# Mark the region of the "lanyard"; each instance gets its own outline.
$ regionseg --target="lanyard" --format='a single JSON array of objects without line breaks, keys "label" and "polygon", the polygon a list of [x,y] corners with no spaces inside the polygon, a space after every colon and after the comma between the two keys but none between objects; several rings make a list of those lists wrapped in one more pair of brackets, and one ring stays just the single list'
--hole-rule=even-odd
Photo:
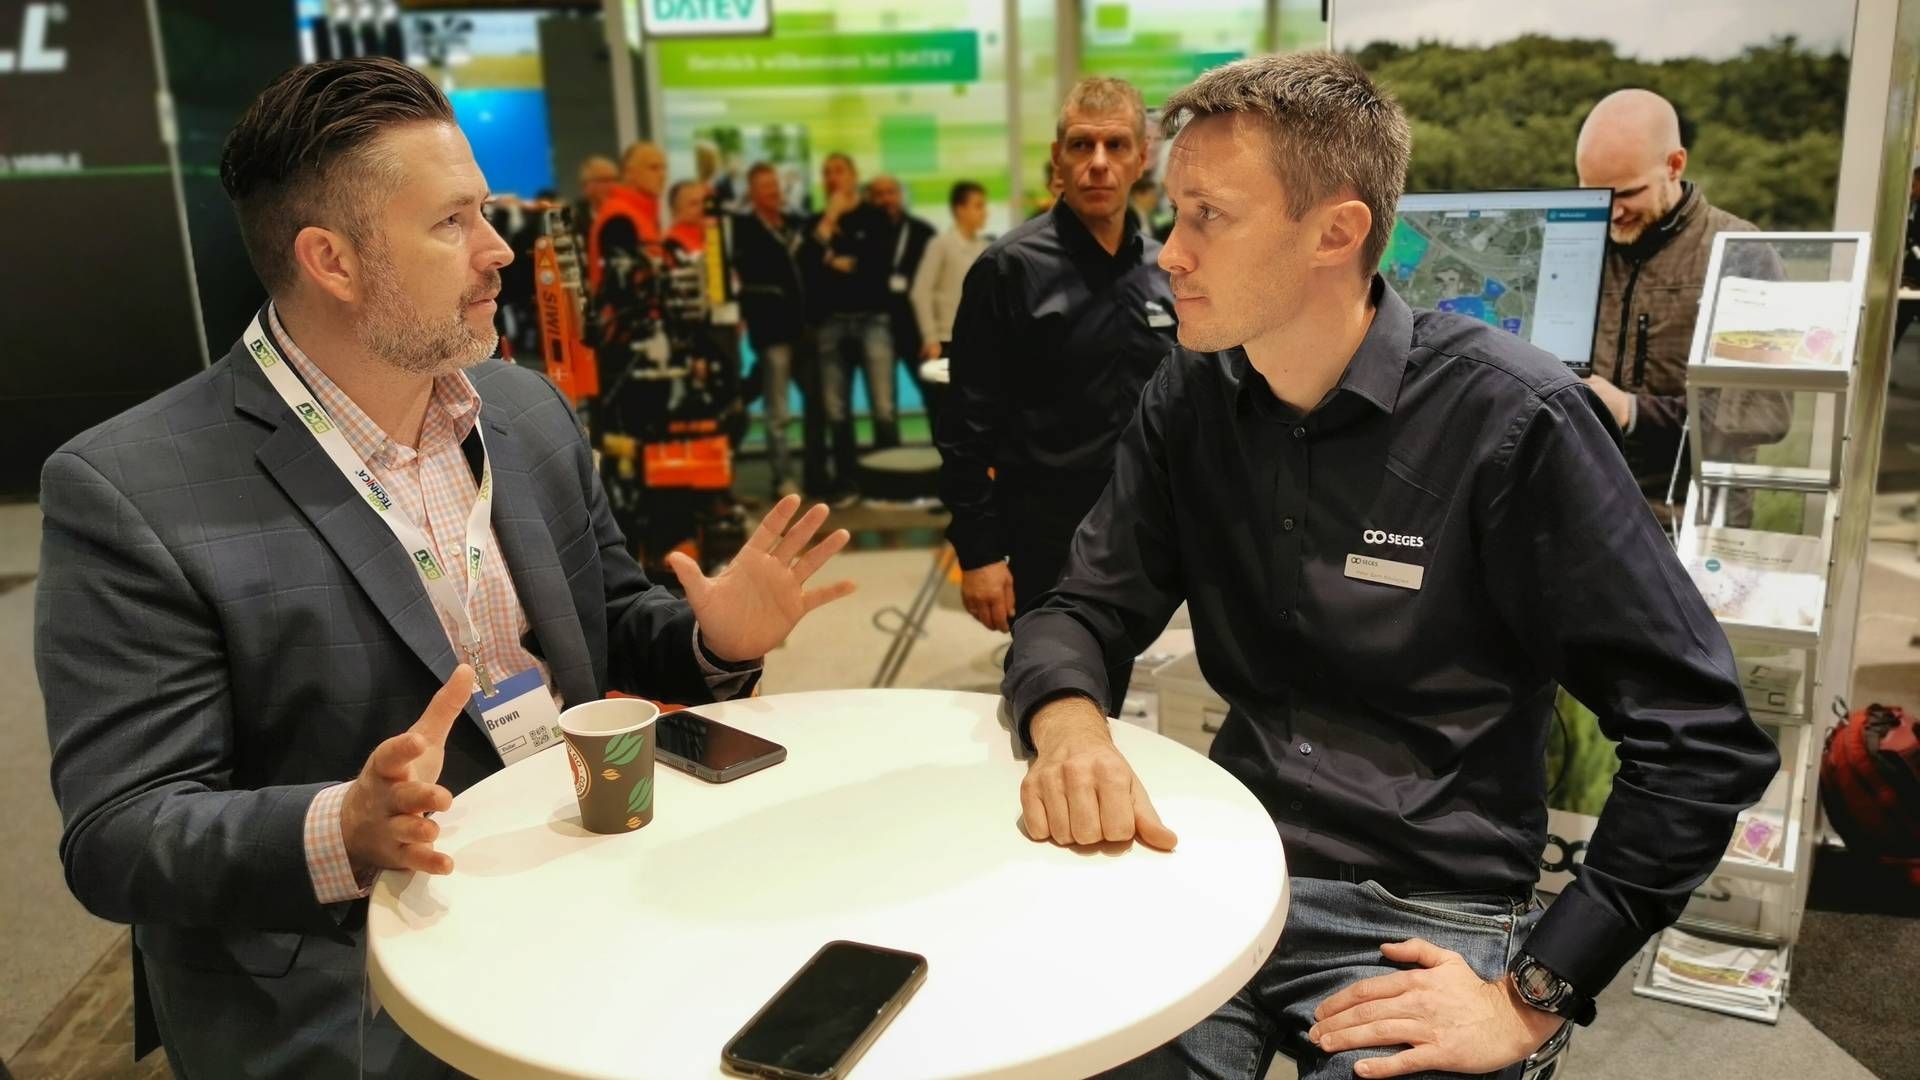
[{"label": "lanyard", "polygon": [[909,225],[907,220],[904,216],[899,226],[899,235],[893,260],[892,267],[893,272],[897,273],[906,253],[909,235]]},{"label": "lanyard", "polygon": [[492,502],[491,467],[478,424],[473,431],[481,438],[482,473],[477,496],[466,525],[467,597],[463,599],[434,550],[433,544],[405,511],[395,503],[308,388],[294,374],[256,315],[245,334],[246,348],[281,397],[311,431],[319,445],[345,477],[360,490],[365,499],[408,552],[434,607],[457,623],[460,647],[474,669],[482,694],[493,697],[494,684],[481,656],[481,636],[469,610],[469,601],[478,594],[484,547],[490,540],[489,524]]}]

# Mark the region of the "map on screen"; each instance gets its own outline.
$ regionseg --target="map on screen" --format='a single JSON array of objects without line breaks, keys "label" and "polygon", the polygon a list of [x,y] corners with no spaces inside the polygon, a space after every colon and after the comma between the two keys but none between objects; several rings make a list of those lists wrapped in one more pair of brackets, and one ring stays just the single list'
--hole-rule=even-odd
[{"label": "map on screen", "polygon": [[1574,365],[1590,362],[1612,195],[1606,188],[1568,190],[1407,194],[1398,203],[1394,230],[1380,265],[1380,272],[1411,307],[1453,312],[1483,321],[1521,337]]}]

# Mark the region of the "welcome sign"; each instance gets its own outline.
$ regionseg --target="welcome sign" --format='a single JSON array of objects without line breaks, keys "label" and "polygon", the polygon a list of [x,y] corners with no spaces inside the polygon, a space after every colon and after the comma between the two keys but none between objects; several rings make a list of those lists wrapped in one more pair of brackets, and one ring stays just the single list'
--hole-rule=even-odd
[{"label": "welcome sign", "polygon": [[766,35],[772,30],[771,0],[639,0],[644,35],[655,37],[684,37]]}]

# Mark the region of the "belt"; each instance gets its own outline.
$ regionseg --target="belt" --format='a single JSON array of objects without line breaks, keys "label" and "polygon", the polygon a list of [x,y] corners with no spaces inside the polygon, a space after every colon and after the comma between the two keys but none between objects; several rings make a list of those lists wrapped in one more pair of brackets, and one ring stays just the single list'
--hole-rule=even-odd
[{"label": "belt", "polygon": [[1291,852],[1287,853],[1288,872],[1291,876],[1357,883],[1373,881],[1389,892],[1403,898],[1424,893],[1481,893],[1504,896],[1518,903],[1530,900],[1533,890],[1531,884],[1520,886],[1510,885],[1478,886],[1458,881],[1443,881],[1382,873],[1376,868],[1335,861],[1307,851]]}]

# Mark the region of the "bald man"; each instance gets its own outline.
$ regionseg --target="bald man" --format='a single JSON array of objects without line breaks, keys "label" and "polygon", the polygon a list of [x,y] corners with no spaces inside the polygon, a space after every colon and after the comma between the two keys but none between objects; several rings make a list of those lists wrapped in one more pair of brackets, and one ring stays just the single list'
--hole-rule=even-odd
[{"label": "bald man", "polygon": [[[1755,231],[1755,225],[1708,204],[1695,184],[1682,178],[1689,159],[1674,106],[1655,92],[1626,88],[1599,101],[1583,123],[1576,148],[1576,168],[1582,186],[1612,188],[1614,203],[1589,384],[1606,405],[1625,436],[1624,452],[1643,493],[1663,524],[1672,522],[1686,496],[1688,467],[1682,456],[1686,418],[1686,364],[1714,237],[1721,232]],[[1712,456],[1751,457],[1751,448],[1783,437],[1789,417],[1785,401],[1775,394],[1741,393],[1716,397]],[[1757,244],[1735,248],[1747,260],[1728,269],[1743,276],[1773,279],[1783,276],[1777,259]],[[1744,505],[1729,516],[1737,524],[1749,515]]]},{"label": "bald man", "polygon": [[609,260],[633,259],[643,250],[657,258],[661,252],[660,200],[666,185],[666,160],[663,152],[656,144],[641,142],[630,146],[622,158],[620,182],[610,185],[597,209],[589,235],[589,280],[595,294],[600,292]]},{"label": "bald man", "polygon": [[603,155],[593,155],[582,161],[578,179],[583,200],[589,212],[589,223],[609,191],[621,178],[619,166],[610,158]]}]

